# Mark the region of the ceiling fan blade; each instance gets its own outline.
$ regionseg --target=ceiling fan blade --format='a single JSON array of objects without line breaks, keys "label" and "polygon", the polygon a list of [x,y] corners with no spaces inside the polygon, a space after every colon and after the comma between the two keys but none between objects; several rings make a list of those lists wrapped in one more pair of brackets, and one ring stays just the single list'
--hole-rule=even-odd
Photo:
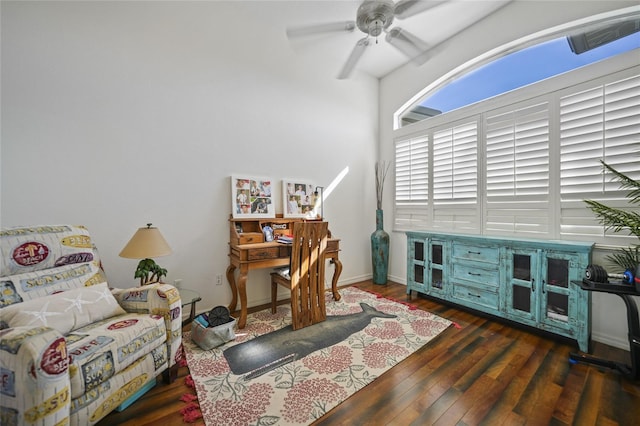
[{"label": "ceiling fan blade", "polygon": [[350,55],[342,69],[338,75],[337,79],[345,79],[349,77],[366,48],[370,43],[368,37],[366,37],[359,40],[354,47]]},{"label": "ceiling fan blade", "polygon": [[301,37],[313,35],[340,32],[353,32],[356,26],[355,21],[343,21],[339,22],[326,23],[303,26],[299,26],[287,28],[286,33],[289,38],[296,37]]},{"label": "ceiling fan blade", "polygon": [[404,19],[426,11],[443,3],[450,1],[450,0],[401,0],[396,3],[394,11],[395,15],[398,19]]},{"label": "ceiling fan blade", "polygon": [[398,27],[394,27],[386,34],[386,41],[399,50],[412,60],[419,65],[425,64],[427,58],[423,53],[429,50],[429,45],[418,37],[408,31]]}]

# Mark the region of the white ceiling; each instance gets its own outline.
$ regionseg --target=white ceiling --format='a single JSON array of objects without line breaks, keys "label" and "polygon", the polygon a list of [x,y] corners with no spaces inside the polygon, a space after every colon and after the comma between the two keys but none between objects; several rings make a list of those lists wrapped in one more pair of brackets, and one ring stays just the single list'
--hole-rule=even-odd
[{"label": "white ceiling", "polygon": [[[508,4],[511,0],[450,0],[426,11],[402,20],[395,18],[390,28],[399,27],[416,35],[432,49],[494,11]],[[336,77],[350,54],[357,41],[366,35],[357,28],[352,32],[340,32],[299,37],[288,40],[297,55],[322,58],[323,66],[334,70]],[[287,4],[285,13],[279,17],[278,21],[286,20],[285,27],[294,27],[344,21],[355,21],[358,7],[363,1],[302,1],[298,0]],[[410,62],[409,58],[385,41],[384,34],[378,38],[377,44],[373,40],[356,66],[354,73],[363,72],[375,77],[380,78],[406,63]]]}]

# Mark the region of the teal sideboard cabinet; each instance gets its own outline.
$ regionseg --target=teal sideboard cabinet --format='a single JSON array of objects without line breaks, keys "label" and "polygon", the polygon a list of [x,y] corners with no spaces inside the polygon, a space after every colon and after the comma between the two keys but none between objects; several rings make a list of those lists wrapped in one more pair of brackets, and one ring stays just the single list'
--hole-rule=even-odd
[{"label": "teal sideboard cabinet", "polygon": [[593,244],[576,242],[520,239],[413,231],[407,233],[407,294],[416,291],[438,299],[457,304],[576,340],[581,351],[589,352],[591,316],[591,293],[570,282],[583,279],[585,268],[590,264]]}]

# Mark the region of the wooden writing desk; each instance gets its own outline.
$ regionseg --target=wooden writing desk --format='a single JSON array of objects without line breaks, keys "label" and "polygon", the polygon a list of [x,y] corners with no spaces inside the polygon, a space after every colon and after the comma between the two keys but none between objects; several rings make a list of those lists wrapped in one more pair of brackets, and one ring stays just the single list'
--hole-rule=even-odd
[{"label": "wooden writing desk", "polygon": [[[240,316],[238,320],[238,328],[244,328],[246,324],[247,310],[247,298],[246,287],[248,271],[253,269],[274,268],[289,265],[291,246],[274,241],[265,243],[262,228],[267,225],[272,227],[275,235],[284,234],[292,234],[292,224],[303,219],[295,218],[284,218],[278,214],[276,218],[264,219],[229,219],[230,225],[230,264],[226,271],[226,276],[232,291],[232,299],[228,307],[230,312],[235,312],[239,295],[240,303]],[[329,232],[329,239],[327,244],[326,259],[330,260],[335,266],[332,282],[332,291],[334,300],[340,300],[340,296],[337,290],[337,283],[342,270],[342,264],[339,259],[339,239],[332,238]],[[235,270],[239,269],[238,279],[236,279]]]}]

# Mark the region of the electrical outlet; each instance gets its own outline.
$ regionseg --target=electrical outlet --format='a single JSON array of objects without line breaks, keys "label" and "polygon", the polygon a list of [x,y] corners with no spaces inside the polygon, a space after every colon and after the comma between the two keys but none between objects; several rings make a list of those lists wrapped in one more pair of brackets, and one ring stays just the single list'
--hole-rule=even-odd
[{"label": "electrical outlet", "polygon": [[216,285],[222,285],[222,276],[223,275],[220,274],[216,275]]},{"label": "electrical outlet", "polygon": [[182,282],[184,280],[180,279],[175,279],[174,282],[174,286],[179,289],[181,288]]}]

